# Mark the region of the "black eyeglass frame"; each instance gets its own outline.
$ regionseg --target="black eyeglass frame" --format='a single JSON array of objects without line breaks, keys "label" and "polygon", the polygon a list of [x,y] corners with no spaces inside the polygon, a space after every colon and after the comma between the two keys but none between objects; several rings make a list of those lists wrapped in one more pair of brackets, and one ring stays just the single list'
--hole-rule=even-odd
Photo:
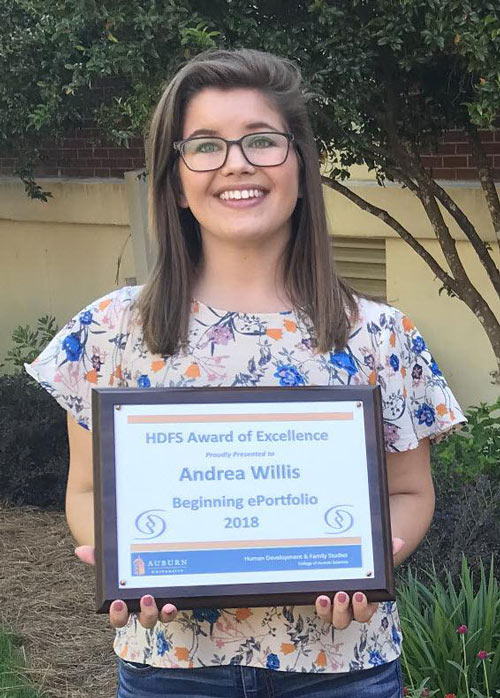
[{"label": "black eyeglass frame", "polygon": [[[232,145],[238,145],[243,156],[248,163],[254,167],[275,167],[284,164],[288,157],[290,145],[295,139],[293,133],[272,131],[265,131],[246,134],[239,139],[234,140],[230,140],[217,136],[197,136],[179,141],[173,142],[173,149],[178,152],[187,168],[191,171],[196,172],[204,172],[215,171],[224,167],[229,154],[229,150]],[[260,136],[269,134],[285,136],[287,139],[287,149],[284,159],[276,165],[259,165],[252,163],[244,151],[242,145],[242,141],[250,136]],[[184,156],[184,145],[188,142],[206,139],[208,138],[217,139],[223,141],[226,145],[226,151],[224,160],[219,167],[200,170],[191,168],[187,163]]]}]

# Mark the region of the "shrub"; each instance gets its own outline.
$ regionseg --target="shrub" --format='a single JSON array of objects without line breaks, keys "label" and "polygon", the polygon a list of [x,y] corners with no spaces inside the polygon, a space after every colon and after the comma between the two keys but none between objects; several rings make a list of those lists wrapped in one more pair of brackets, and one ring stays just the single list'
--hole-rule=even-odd
[{"label": "shrub", "polygon": [[444,567],[455,577],[460,573],[462,551],[467,553],[468,561],[473,569],[478,569],[480,563],[487,566],[492,554],[500,560],[500,447],[500,400],[491,406],[483,405],[469,409],[467,413],[468,423],[461,431],[451,435],[444,441],[432,448],[433,475],[436,492],[436,509],[431,527],[419,547],[398,572],[398,577],[405,573],[409,565],[416,569],[428,569],[434,560],[439,561],[438,572],[444,580]]},{"label": "shrub", "polygon": [[48,508],[63,509],[68,463],[68,450],[65,413],[50,395],[40,388],[29,376],[20,373],[10,376],[0,376],[0,491],[2,499],[13,504],[28,504]]},{"label": "shrub", "polygon": [[435,570],[427,572],[422,580],[409,569],[398,590],[398,604],[404,637],[403,648],[403,667],[405,674],[405,681],[410,690],[427,680],[426,690],[438,690],[439,697],[449,694],[470,698],[479,695],[493,696],[500,687],[500,588],[494,576],[494,565],[492,559],[488,576],[481,564],[477,584],[469,565],[463,556],[459,578],[455,583],[450,572],[446,572],[446,582],[441,582]]},{"label": "shrub", "polygon": [[436,475],[441,478],[467,483],[474,482],[478,476],[483,475],[500,480],[500,474],[498,466],[500,462],[500,397],[495,404],[488,405],[482,402],[479,407],[472,407],[466,412],[467,422],[460,431],[453,434],[445,440],[433,447],[432,452],[432,457]]},{"label": "shrub", "polygon": [[18,326],[14,331],[12,335],[12,340],[15,346],[7,352],[5,361],[0,364],[0,369],[8,363],[12,364],[16,372],[22,372],[24,363],[30,363],[39,355],[42,350],[50,341],[58,331],[58,327],[54,316],[47,315],[38,319],[36,327],[34,329],[29,326]]}]

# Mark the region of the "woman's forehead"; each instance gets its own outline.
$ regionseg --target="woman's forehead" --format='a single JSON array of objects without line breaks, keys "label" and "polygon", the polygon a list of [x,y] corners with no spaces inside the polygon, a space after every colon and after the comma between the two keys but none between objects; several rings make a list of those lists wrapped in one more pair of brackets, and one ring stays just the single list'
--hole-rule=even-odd
[{"label": "woman's forehead", "polygon": [[285,130],[285,124],[281,115],[267,95],[257,89],[237,88],[224,90],[217,88],[205,88],[193,96],[186,107],[183,126],[183,139],[195,135],[218,135],[228,138],[234,136],[234,132],[257,130]]}]

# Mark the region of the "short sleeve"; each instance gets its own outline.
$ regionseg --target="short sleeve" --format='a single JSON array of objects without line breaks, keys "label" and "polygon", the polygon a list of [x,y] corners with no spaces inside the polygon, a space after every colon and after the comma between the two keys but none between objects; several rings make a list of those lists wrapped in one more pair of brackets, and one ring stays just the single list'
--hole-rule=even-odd
[{"label": "short sleeve", "polygon": [[383,415],[386,450],[390,452],[399,452],[417,448],[419,440],[429,437],[432,442],[440,441],[446,434],[460,428],[466,419],[423,337],[409,318],[395,308],[385,316],[384,340],[380,345],[378,380],[382,390]]},{"label": "short sleeve", "polygon": [[94,387],[118,386],[120,382],[122,358],[130,330],[130,309],[137,287],[125,287],[100,298],[85,308],[66,324],[36,359],[30,364],[25,364],[26,371],[65,409],[74,417],[81,426],[91,430],[91,392]]}]

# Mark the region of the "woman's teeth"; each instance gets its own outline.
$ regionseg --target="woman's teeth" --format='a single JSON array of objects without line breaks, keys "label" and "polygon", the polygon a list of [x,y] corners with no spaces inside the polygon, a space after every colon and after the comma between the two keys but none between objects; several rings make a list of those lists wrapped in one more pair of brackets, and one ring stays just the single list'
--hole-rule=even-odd
[{"label": "woman's teeth", "polygon": [[241,199],[258,198],[264,196],[264,192],[260,190],[254,189],[248,190],[230,190],[222,192],[219,196],[220,199],[225,200],[235,199],[237,200]]}]

